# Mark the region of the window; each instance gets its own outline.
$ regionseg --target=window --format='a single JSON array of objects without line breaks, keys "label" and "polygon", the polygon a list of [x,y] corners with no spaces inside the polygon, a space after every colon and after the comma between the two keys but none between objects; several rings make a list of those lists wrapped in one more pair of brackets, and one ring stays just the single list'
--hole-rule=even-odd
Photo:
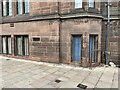
[{"label": "window", "polygon": [[12,0],[9,0],[9,16],[12,16]]},{"label": "window", "polygon": [[22,0],[18,0],[18,14],[23,14],[23,10],[22,12],[23,7]]},{"label": "window", "polygon": [[6,38],[4,37],[2,37],[2,53],[6,54],[7,52],[7,51],[6,44],[7,46],[6,42]]},{"label": "window", "polygon": [[81,54],[82,44],[82,40],[81,35],[73,35],[72,38],[72,60],[74,61],[81,62]]},{"label": "window", "polygon": [[89,62],[94,62],[92,63],[97,62],[98,58],[98,35],[90,35],[89,40]]},{"label": "window", "polygon": [[12,16],[12,0],[6,1],[8,0],[3,0],[2,3],[2,15],[5,16]]},{"label": "window", "polygon": [[89,0],[88,3],[89,1],[89,6],[90,8],[94,8],[95,3],[94,0]]},{"label": "window", "polygon": [[12,53],[12,49],[11,46],[12,48],[11,43],[12,43],[11,40],[11,36],[2,36],[2,53],[5,54],[11,54]]},{"label": "window", "polygon": [[6,0],[3,0],[2,3],[2,8],[3,16],[7,16],[7,11],[6,7],[7,5]]},{"label": "window", "polygon": [[82,2],[84,1],[80,0],[75,0],[75,8],[82,8]]},{"label": "window", "polygon": [[25,0],[25,13],[29,13],[29,0]]},{"label": "window", "polygon": [[29,50],[27,49],[29,49],[28,45],[29,47],[28,42],[29,44],[28,40],[28,36],[26,35],[24,36],[15,36],[15,55],[26,55],[24,56],[29,55]]},{"label": "window", "polygon": [[34,36],[33,41],[40,41],[40,38],[39,37],[35,37]]},{"label": "window", "polygon": [[12,52],[12,48],[10,47],[12,47],[11,43],[12,45],[11,38],[12,37],[8,37],[7,39],[8,45],[8,54],[11,54]]},{"label": "window", "polygon": [[18,0],[17,3],[17,14],[22,14],[29,13],[29,0]]}]

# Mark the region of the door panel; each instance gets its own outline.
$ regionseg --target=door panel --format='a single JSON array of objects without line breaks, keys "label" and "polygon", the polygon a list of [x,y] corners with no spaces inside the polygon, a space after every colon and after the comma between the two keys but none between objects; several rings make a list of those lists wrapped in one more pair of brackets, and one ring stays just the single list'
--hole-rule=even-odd
[{"label": "door panel", "polygon": [[72,50],[73,48],[72,52],[73,60],[76,61],[81,61],[81,36],[73,36],[73,41]]},{"label": "door panel", "polygon": [[97,39],[98,39],[96,35],[90,35],[89,42],[89,62],[97,62],[97,57],[98,59],[97,55],[97,51],[98,47],[96,46],[98,46]]}]

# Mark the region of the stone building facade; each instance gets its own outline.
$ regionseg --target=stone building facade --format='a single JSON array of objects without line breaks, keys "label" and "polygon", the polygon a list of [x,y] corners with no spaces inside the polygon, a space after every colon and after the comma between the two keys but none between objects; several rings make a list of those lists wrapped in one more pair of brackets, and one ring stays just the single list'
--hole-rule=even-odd
[{"label": "stone building facade", "polygon": [[[105,53],[106,36],[105,38],[107,28],[106,25],[107,19],[107,15],[106,11],[107,9],[105,5],[106,2],[96,2],[98,1],[92,2],[95,0],[88,2],[85,1],[81,3],[82,0],[78,1],[79,0],[75,0],[75,2],[30,2],[27,0],[23,0],[26,2],[21,2],[22,0],[14,0],[10,5],[11,0],[7,0],[9,1],[9,3],[4,0],[0,2],[0,8],[1,14],[0,19],[0,51],[1,55],[18,58],[22,58],[30,60],[50,62],[57,63],[62,63],[73,64],[86,67],[87,66],[91,66],[98,65],[101,63],[105,63],[105,58],[104,51]],[[109,32],[109,43],[108,47],[110,52],[109,59],[113,61],[117,64],[120,59],[120,52],[119,48],[120,48],[118,40],[119,40],[120,36],[120,21],[119,14],[120,16],[119,2],[114,2],[111,8],[111,21],[112,22],[110,31]]]}]

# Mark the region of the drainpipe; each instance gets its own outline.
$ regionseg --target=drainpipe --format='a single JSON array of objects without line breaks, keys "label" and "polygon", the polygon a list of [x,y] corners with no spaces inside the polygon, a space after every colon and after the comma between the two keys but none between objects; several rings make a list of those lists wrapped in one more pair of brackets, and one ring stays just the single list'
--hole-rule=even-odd
[{"label": "drainpipe", "polygon": [[106,65],[108,65],[109,59],[108,60],[109,51],[108,53],[109,41],[109,36],[110,24],[110,8],[111,4],[109,0],[108,0],[107,5],[107,24],[106,37],[106,46],[105,44],[106,49],[105,54],[106,58],[105,56],[106,61]]},{"label": "drainpipe", "polygon": [[60,4],[59,0],[57,1],[58,3],[58,10],[59,22],[59,63],[63,62],[61,60],[61,20],[60,16],[61,18],[60,11]]}]

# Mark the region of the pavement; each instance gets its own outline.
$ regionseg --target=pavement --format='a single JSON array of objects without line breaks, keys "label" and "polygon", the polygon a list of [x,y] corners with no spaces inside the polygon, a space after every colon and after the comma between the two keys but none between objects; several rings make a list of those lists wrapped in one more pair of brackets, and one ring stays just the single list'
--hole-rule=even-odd
[{"label": "pavement", "polygon": [[41,62],[32,61],[16,59],[3,57],[4,56],[0,56],[0,83],[1,81],[0,86],[1,88],[79,88],[82,86],[78,87],[77,87],[79,83],[80,84],[87,86],[87,88],[90,88],[94,90],[97,90],[97,88],[106,88],[110,90],[111,90],[114,88],[118,88],[118,69],[120,68],[114,67],[105,67],[105,66],[90,68],[77,67],[64,64],[57,64]]}]

